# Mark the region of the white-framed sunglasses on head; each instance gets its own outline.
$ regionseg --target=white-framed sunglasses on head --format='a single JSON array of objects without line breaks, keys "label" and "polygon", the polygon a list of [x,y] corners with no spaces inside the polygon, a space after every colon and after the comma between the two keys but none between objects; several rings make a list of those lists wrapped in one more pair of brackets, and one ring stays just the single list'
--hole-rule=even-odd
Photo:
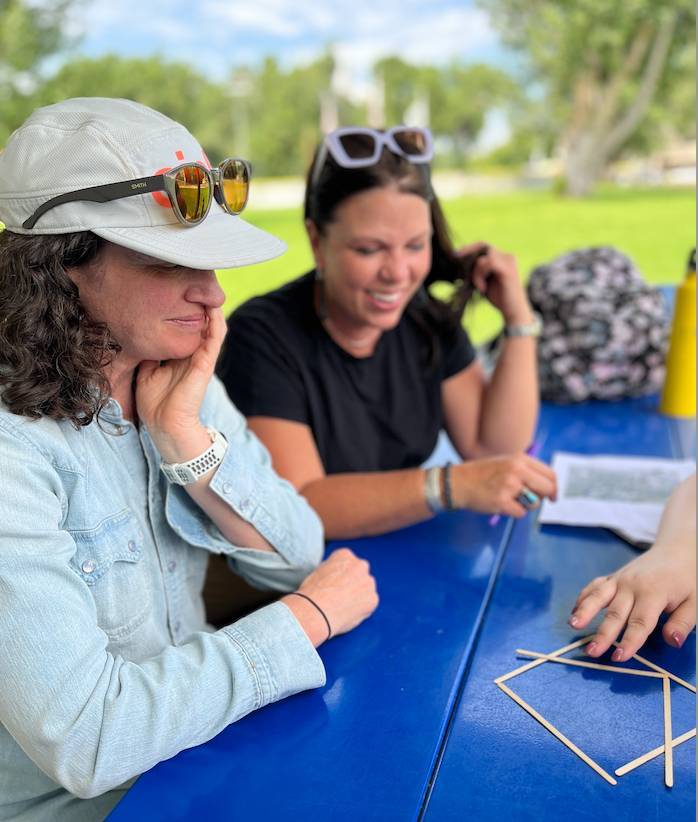
[{"label": "white-framed sunglasses on head", "polygon": [[403,157],[413,163],[429,163],[434,157],[433,139],[429,129],[422,127],[396,126],[384,131],[363,127],[341,127],[327,134],[320,145],[313,171],[311,187],[317,184],[329,152],[336,164],[344,168],[351,169],[373,166],[380,159],[383,149],[387,147],[393,154]]}]

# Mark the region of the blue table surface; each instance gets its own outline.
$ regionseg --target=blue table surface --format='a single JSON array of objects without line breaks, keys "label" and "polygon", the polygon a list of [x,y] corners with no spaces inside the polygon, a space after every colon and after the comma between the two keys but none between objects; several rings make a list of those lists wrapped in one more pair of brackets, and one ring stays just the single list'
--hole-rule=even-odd
[{"label": "blue table surface", "polygon": [[356,552],[370,561],[379,586],[381,605],[372,618],[350,634],[338,637],[320,649],[327,673],[327,686],[267,707],[229,727],[206,745],[183,752],[141,778],[112,813],[112,819],[180,820],[199,814],[205,819],[248,819],[254,807],[254,819],[311,820],[371,818],[407,819],[421,803],[451,710],[494,569],[503,553],[508,522],[491,529],[484,517],[461,513],[378,538],[350,542]]},{"label": "blue table surface", "polygon": [[[695,739],[674,749],[674,789],[664,787],[663,756],[618,779],[616,787],[608,784],[499,689],[492,680],[527,662],[514,656],[517,648],[549,653],[585,634],[574,634],[567,624],[568,613],[582,585],[596,576],[610,573],[636,555],[635,551],[605,530],[542,526],[530,519],[516,523],[452,722],[424,815],[426,822],[449,820],[500,820],[510,816],[517,820],[563,819],[567,820],[695,820]],[[609,773],[663,743],[663,702],[661,681],[547,664],[507,681],[508,685]],[[590,404],[570,414],[570,409],[545,407],[539,428],[544,460],[551,459],[552,450],[654,456],[691,457],[691,425],[662,418],[654,412],[655,401],[632,402],[633,414],[622,414],[623,406]],[[681,651],[667,647],[657,630],[640,654],[695,685],[695,642],[692,636]],[[671,684],[673,737],[695,727],[696,696],[685,688]],[[610,653],[602,661],[610,665]],[[578,651],[566,656],[584,656]]]},{"label": "blue table surface", "polygon": [[[327,686],[267,707],[230,726],[207,744],[185,751],[142,776],[110,815],[112,820],[248,819],[263,820],[395,820],[583,818],[694,819],[694,741],[675,749],[675,789],[664,789],[661,758],[609,785],[493,685],[493,679],[523,663],[513,654],[517,646],[539,651],[554,650],[575,638],[565,621],[579,589],[594,576],[611,571],[635,556],[634,550],[604,530],[538,526],[535,515],[490,527],[486,517],[457,512],[384,536],[347,543],[371,562],[382,604],[370,621],[319,649],[327,670]],[[508,683],[609,771],[662,742],[662,696],[656,680],[601,674],[548,664]],[[696,448],[694,427],[656,414],[656,398],[568,407],[544,406],[539,426],[543,460],[554,451],[690,457]],[[646,655],[694,683],[695,651],[691,640],[681,652],[668,649],[654,636]],[[672,685],[675,736],[694,725],[695,695]]]}]

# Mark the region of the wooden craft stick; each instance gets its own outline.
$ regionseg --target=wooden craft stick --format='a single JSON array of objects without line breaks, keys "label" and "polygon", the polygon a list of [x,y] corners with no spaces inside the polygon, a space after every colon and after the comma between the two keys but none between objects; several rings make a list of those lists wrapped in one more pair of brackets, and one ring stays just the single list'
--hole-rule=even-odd
[{"label": "wooden craft stick", "polygon": [[673,756],[672,733],[671,701],[670,688],[670,682],[668,677],[663,677],[663,684],[664,708],[665,764],[665,783],[667,787],[673,787]]},{"label": "wooden craft stick", "polygon": [[629,668],[624,668],[596,663],[587,662],[583,660],[554,657],[536,652],[529,651],[521,649],[517,649],[516,654],[520,656],[534,658],[556,663],[587,668],[624,674],[662,679],[667,679],[665,675],[656,672],[640,670]]},{"label": "wooden craft stick", "polygon": [[617,781],[572,742],[532,707],[501,681],[497,681],[498,687],[503,691],[514,701],[527,712],[560,741],[594,770],[608,782],[612,785],[617,785]]},{"label": "wooden craft stick", "polygon": [[[697,693],[696,686],[684,680],[637,654],[633,654],[633,658],[652,669],[668,677],[673,681],[688,689],[694,693]],[[614,641],[614,645],[618,647],[620,643]]]},{"label": "wooden craft stick", "polygon": [[[661,745],[649,752],[616,769],[615,774],[620,777],[625,775],[636,768],[657,757],[663,754],[665,750],[665,746]],[[693,738],[696,737],[696,728],[695,728],[672,740],[672,748],[676,747]]]},{"label": "wooden craft stick", "polygon": [[551,658],[560,656],[583,645],[591,640],[592,636],[585,637],[557,650],[552,652],[544,659],[538,659],[532,662],[526,664],[510,672],[495,679],[494,681],[497,685],[524,672],[543,664]]}]

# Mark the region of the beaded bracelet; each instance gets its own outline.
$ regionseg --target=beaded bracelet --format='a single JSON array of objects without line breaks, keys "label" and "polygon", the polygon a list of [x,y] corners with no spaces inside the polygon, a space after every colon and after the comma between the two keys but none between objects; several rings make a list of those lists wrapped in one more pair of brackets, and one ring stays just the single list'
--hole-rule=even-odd
[{"label": "beaded bracelet", "polygon": [[443,485],[445,506],[447,511],[453,511],[455,507],[453,500],[451,481],[451,472],[452,464],[448,461],[443,469],[442,475],[443,477]]}]

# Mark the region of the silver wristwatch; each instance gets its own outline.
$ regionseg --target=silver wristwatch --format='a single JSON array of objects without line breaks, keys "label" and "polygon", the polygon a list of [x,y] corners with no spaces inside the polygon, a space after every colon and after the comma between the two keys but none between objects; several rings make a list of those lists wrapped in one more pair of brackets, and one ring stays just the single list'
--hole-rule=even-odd
[{"label": "silver wristwatch", "polygon": [[207,425],[206,429],[211,439],[211,446],[199,456],[184,463],[172,463],[161,462],[160,467],[169,482],[180,485],[187,485],[195,482],[202,476],[221,463],[229,445],[221,433]]},{"label": "silver wristwatch", "polygon": [[506,337],[539,337],[542,330],[542,322],[541,317],[537,312],[533,312],[534,319],[531,323],[516,325],[506,325],[504,329],[504,333]]}]

